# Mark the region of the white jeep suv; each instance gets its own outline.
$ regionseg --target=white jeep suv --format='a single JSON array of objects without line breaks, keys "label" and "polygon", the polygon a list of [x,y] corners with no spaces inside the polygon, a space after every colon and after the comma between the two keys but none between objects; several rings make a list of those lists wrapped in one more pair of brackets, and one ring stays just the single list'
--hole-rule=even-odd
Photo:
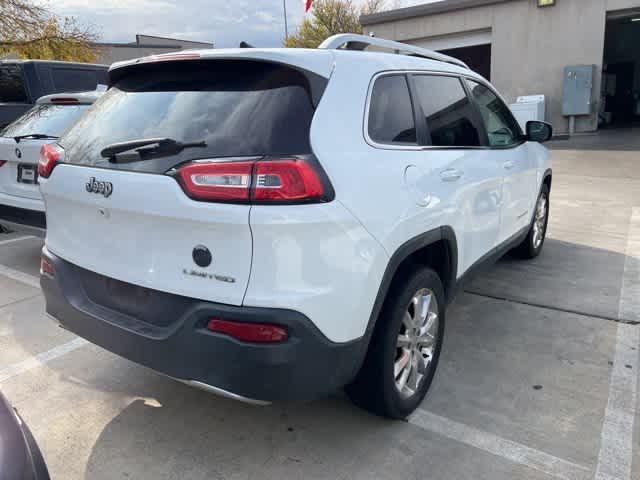
[{"label": "white jeep suv", "polygon": [[[47,312],[66,328],[115,353],[187,383],[242,401],[261,403],[286,399],[309,400],[345,386],[354,402],[384,417],[403,418],[420,404],[433,378],[443,339],[446,306],[467,274],[513,248],[526,257],[538,256],[543,244],[548,214],[551,167],[548,151],[537,142],[550,138],[550,125],[531,121],[524,135],[506,105],[487,81],[453,58],[410,46],[357,35],[341,35],[329,39],[318,49],[250,49],[193,51],[155,56],[116,64],[110,70],[110,89],[56,144],[44,148],[39,169],[48,227],[41,267]],[[360,51],[371,45],[410,54]]]},{"label": "white jeep suv", "polygon": [[46,228],[45,215],[45,206],[38,188],[38,177],[37,170],[40,151],[43,145],[58,139],[60,135],[80,117],[101,94],[100,91],[74,93],[61,93],[40,97],[34,107],[0,131],[0,230],[4,227],[18,231],[44,237]]}]

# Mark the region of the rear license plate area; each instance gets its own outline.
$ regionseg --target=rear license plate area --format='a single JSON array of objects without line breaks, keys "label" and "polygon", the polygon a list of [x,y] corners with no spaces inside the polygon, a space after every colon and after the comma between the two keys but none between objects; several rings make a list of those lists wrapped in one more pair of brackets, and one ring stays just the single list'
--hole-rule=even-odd
[{"label": "rear license plate area", "polygon": [[38,177],[37,170],[35,165],[25,164],[18,164],[17,175],[17,183],[31,184],[33,185],[38,183]]},{"label": "rear license plate area", "polygon": [[81,287],[85,294],[92,303],[127,316],[141,322],[160,327],[166,327],[173,324],[181,319],[187,309],[197,302],[193,299],[155,290],[114,279],[74,266],[73,269],[79,277]]},{"label": "rear license plate area", "polygon": [[142,310],[148,306],[152,291],[146,288],[130,284],[109,278],[103,278],[105,290],[113,303],[112,305],[118,307],[118,310],[129,313],[137,314]]}]

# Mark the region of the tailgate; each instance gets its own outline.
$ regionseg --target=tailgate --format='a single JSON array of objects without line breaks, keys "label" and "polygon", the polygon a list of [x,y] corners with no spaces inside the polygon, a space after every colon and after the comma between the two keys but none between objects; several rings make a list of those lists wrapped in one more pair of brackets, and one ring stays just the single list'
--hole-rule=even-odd
[{"label": "tailgate", "polygon": [[[249,224],[249,205],[241,205],[199,202],[189,199],[174,179],[164,175],[102,169],[63,164],[56,167],[50,179],[41,179],[41,187],[47,210],[47,229],[46,246],[53,253],[70,262],[107,277],[148,288],[199,299],[241,306],[249,277],[252,252],[252,242]],[[193,260],[194,247],[208,247],[213,259],[209,267],[199,267]],[[110,196],[88,191],[86,184],[92,180],[111,183]]]},{"label": "tailgate", "polygon": [[38,200],[42,199],[37,184],[37,165],[42,142],[26,141],[17,143],[12,139],[6,139],[4,138],[0,140],[0,160],[8,161],[0,169],[0,192],[8,195]]}]

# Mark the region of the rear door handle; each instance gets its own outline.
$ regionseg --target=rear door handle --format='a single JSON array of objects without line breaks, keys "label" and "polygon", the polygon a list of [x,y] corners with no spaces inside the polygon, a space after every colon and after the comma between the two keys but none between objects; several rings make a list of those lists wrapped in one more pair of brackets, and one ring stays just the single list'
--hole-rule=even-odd
[{"label": "rear door handle", "polygon": [[440,173],[441,179],[442,181],[449,182],[453,182],[458,180],[463,176],[463,172],[460,170],[452,168],[453,169],[447,169],[443,171]]},{"label": "rear door handle", "polygon": [[505,161],[503,164],[504,169],[509,170],[513,168],[515,164],[513,163],[515,162],[508,160],[510,161]]}]

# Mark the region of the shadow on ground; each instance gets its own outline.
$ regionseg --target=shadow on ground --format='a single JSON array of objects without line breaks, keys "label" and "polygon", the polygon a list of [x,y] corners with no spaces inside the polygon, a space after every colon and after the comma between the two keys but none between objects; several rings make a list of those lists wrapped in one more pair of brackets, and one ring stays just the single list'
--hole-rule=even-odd
[{"label": "shadow on ground", "polygon": [[136,400],[103,429],[94,445],[86,469],[86,479],[112,478],[113,473],[119,478],[138,478],[144,474],[145,478],[208,479],[225,478],[339,478],[359,465],[366,470],[367,458],[382,452],[388,455],[403,449],[403,442],[394,436],[406,427],[400,422],[388,422],[361,412],[340,396],[305,404],[286,404],[264,407],[247,406],[180,385],[169,380],[146,378],[154,383],[155,397],[159,403]]},{"label": "shadow on ground", "polygon": [[586,315],[615,319],[619,319],[619,307],[625,264],[627,269],[640,269],[639,261],[616,252],[553,239],[547,237],[541,256],[531,261],[523,261],[509,254],[504,257],[490,269],[478,276],[465,288],[466,292],[502,299],[527,303],[534,305],[570,311]]}]

